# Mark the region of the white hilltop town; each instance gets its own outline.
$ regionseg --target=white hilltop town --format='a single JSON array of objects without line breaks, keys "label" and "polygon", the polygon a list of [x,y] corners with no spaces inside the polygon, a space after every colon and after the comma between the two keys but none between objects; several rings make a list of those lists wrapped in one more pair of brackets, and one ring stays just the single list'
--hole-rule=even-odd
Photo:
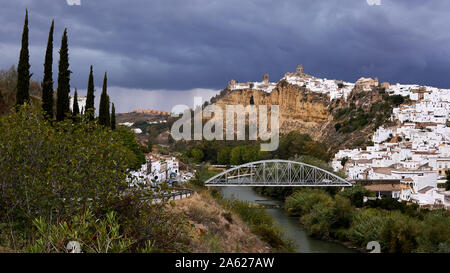
[{"label": "white hilltop town", "polygon": [[[281,80],[286,80],[288,83],[306,88],[314,92],[328,94],[331,100],[343,97],[346,98],[355,86],[355,84],[337,80],[333,80],[318,78],[304,73],[302,65],[299,65],[296,72],[294,73],[287,72]],[[249,89],[262,90],[269,93],[277,86],[278,82],[269,82],[269,74],[264,74],[262,82],[253,82],[239,83],[232,79],[228,84],[228,90]],[[367,91],[371,90],[370,84],[374,80],[363,78],[361,78],[356,84],[362,84]]]},{"label": "white hilltop town", "polygon": [[407,97],[412,101],[412,105],[403,105],[394,109],[391,118],[397,125],[389,128],[379,127],[374,134],[372,138],[374,145],[366,147],[366,149],[340,150],[333,159],[332,164],[335,171],[343,169],[347,177],[352,180],[399,180],[400,184],[386,184],[377,188],[379,195],[386,195],[427,206],[450,206],[450,192],[437,186],[446,182],[446,171],[450,170],[450,129],[449,125],[450,119],[450,89],[441,89],[425,86],[396,84],[388,87],[387,92],[393,95],[401,95]]},{"label": "white hilltop town", "polygon": [[167,156],[152,152],[146,155],[146,163],[142,165],[140,170],[131,172],[131,177],[129,180],[130,183],[135,186],[139,185],[155,186],[161,183],[167,183],[172,184],[176,182],[179,183],[183,183],[188,181],[194,177],[195,172],[191,172],[187,169],[181,168],[180,165],[180,161],[176,158],[172,156]]},{"label": "white hilltop town", "polygon": [[[398,125],[389,128],[379,127],[374,134],[372,138],[374,144],[363,149],[341,150],[336,153],[332,161],[332,166],[335,171],[344,170],[347,179],[355,181],[380,181],[379,184],[365,187],[377,192],[378,198],[389,197],[416,203],[422,206],[439,207],[450,207],[450,192],[441,187],[446,180],[445,172],[450,170],[450,89],[443,89],[427,86],[399,84],[379,83],[377,78],[360,78],[356,83],[317,78],[304,73],[302,65],[299,65],[295,73],[286,73],[282,79],[291,84],[307,88],[313,92],[327,94],[331,100],[342,98],[346,100],[353,88],[358,87],[363,90],[369,92],[375,87],[383,87],[388,95],[399,95],[409,98],[412,103],[395,108],[390,119]],[[228,90],[249,89],[261,90],[269,93],[277,86],[277,82],[269,82],[269,74],[264,74],[262,82],[253,82],[239,83],[233,80],[228,83]]]}]

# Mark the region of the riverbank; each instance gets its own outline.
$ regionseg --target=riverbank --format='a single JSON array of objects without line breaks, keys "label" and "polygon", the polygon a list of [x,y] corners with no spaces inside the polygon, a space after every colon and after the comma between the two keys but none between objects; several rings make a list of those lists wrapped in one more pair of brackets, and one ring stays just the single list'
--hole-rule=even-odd
[{"label": "riverbank", "polygon": [[189,249],[196,253],[266,253],[271,252],[272,247],[266,242],[253,233],[250,226],[246,223],[235,213],[218,202],[211,195],[209,191],[201,189],[188,198],[175,201],[173,204],[173,211],[184,216],[187,222],[186,227],[190,236],[189,245]]},{"label": "riverbank", "polygon": [[234,198],[239,200],[243,200],[263,206],[270,206],[264,210],[273,217],[274,221],[278,224],[285,235],[287,237],[294,243],[294,251],[301,253],[353,253],[357,252],[355,249],[347,247],[341,243],[319,239],[309,236],[297,217],[291,217],[283,208],[283,202],[259,194],[249,187],[223,187],[221,191],[225,198]]},{"label": "riverbank", "polygon": [[299,189],[289,196],[284,203],[285,210],[291,215],[297,217],[304,228],[310,235],[320,239],[334,241],[353,248],[360,252],[367,252],[366,247],[369,242],[375,241],[380,244],[382,252],[397,253],[426,252],[430,253],[441,252],[446,253],[450,252],[450,231],[448,227],[450,223],[450,215],[447,211],[441,210],[428,211],[419,209],[418,206],[390,198],[362,203],[362,197],[372,194],[362,187],[352,187],[339,192],[333,189]]}]

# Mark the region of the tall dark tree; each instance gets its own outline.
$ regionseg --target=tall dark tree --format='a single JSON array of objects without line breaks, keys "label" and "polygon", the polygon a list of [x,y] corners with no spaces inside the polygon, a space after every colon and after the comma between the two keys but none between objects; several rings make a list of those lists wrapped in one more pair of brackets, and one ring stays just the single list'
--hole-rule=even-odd
[{"label": "tall dark tree", "polygon": [[105,71],[102,91],[100,100],[99,111],[99,124],[110,127],[109,110],[109,98],[107,94],[107,75]]},{"label": "tall dark tree", "polygon": [[111,116],[111,129],[114,130],[116,129],[116,125],[115,112],[115,108],[114,103],[112,103]]},{"label": "tall dark tree", "polygon": [[74,100],[73,103],[72,112],[74,117],[75,117],[80,114],[80,111],[78,101],[77,89],[75,89],[73,100]]},{"label": "tall dark tree", "polygon": [[85,112],[88,116],[89,120],[93,120],[95,115],[95,111],[94,100],[95,100],[94,89],[93,69],[92,65],[91,64],[89,78],[88,82],[87,95],[87,97],[85,111]]},{"label": "tall dark tree", "polygon": [[110,98],[108,94],[107,96],[107,102],[106,107],[107,105],[106,118],[106,122],[105,126],[111,127],[109,126],[111,126],[111,122],[110,107]]},{"label": "tall dark tree", "polygon": [[44,75],[42,85],[42,107],[48,118],[53,118],[53,102],[54,104],[53,95],[53,74],[52,70],[53,60],[53,40],[54,24],[54,20],[53,20],[50,28],[45,58],[44,69]]},{"label": "tall dark tree", "polygon": [[67,34],[67,29],[65,29],[62,37],[61,46],[59,53],[60,54],[59,67],[58,77],[57,100],[57,108],[56,119],[59,121],[65,119],[67,114],[70,113],[70,103],[69,99],[70,87],[70,76],[71,72],[69,69],[68,43]]},{"label": "tall dark tree", "polygon": [[29,90],[29,81],[31,77],[30,71],[29,57],[29,53],[28,44],[29,46],[28,37],[29,30],[28,27],[28,11],[26,10],[25,20],[23,29],[22,38],[22,42],[19,60],[18,67],[18,72],[16,96],[16,105],[21,105],[25,103],[25,102],[30,103]]}]

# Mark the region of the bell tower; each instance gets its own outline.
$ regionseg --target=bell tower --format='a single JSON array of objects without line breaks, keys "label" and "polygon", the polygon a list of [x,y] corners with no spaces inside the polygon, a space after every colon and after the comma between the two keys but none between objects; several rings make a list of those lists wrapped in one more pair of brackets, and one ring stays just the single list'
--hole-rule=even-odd
[{"label": "bell tower", "polygon": [[267,73],[263,75],[263,82],[266,84],[270,83],[269,82],[269,73],[268,75]]},{"label": "bell tower", "polygon": [[302,74],[303,76],[303,67],[300,63],[297,68],[297,74],[301,76]]}]

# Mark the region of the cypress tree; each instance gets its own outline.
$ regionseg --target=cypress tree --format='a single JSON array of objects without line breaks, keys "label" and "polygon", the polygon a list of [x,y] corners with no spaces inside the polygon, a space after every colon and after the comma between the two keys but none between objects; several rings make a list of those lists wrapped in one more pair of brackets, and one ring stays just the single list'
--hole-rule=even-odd
[{"label": "cypress tree", "polygon": [[91,64],[89,78],[88,82],[87,95],[85,113],[87,113],[89,121],[90,120],[94,120],[95,113],[94,98],[95,100],[94,91],[94,85],[93,72],[93,68]]},{"label": "cypress tree", "polygon": [[73,116],[75,117],[80,114],[80,108],[79,110],[78,100],[77,89],[75,89],[74,96],[74,98],[72,110]]},{"label": "cypress tree", "polygon": [[69,99],[70,85],[70,75],[71,71],[69,69],[68,46],[67,33],[67,29],[65,29],[62,37],[61,46],[59,53],[60,55],[58,77],[57,100],[57,108],[56,119],[59,121],[65,119],[67,114],[70,113],[70,103]]},{"label": "cypress tree", "polygon": [[105,71],[102,91],[100,100],[99,111],[99,124],[106,126],[109,126],[109,99],[107,93],[107,75]]},{"label": "cypress tree", "polygon": [[25,19],[22,36],[22,42],[19,60],[18,67],[18,72],[16,96],[16,105],[21,105],[25,103],[25,102],[30,103],[29,90],[29,81],[31,77],[30,70],[29,72],[30,66],[29,62],[28,35],[29,30],[28,27],[28,12],[26,9],[26,14]]},{"label": "cypress tree", "polygon": [[50,28],[45,58],[44,69],[44,75],[42,85],[42,106],[45,113],[48,118],[53,118],[53,80],[52,76],[53,54],[53,38],[54,24],[54,20],[53,20]]},{"label": "cypress tree", "polygon": [[106,115],[106,122],[105,126],[110,127],[111,125],[110,107],[110,98],[108,94],[107,96],[107,101],[106,108],[107,106]]},{"label": "cypress tree", "polygon": [[114,130],[116,129],[116,125],[115,112],[115,108],[114,103],[112,103],[111,116],[111,129]]}]

